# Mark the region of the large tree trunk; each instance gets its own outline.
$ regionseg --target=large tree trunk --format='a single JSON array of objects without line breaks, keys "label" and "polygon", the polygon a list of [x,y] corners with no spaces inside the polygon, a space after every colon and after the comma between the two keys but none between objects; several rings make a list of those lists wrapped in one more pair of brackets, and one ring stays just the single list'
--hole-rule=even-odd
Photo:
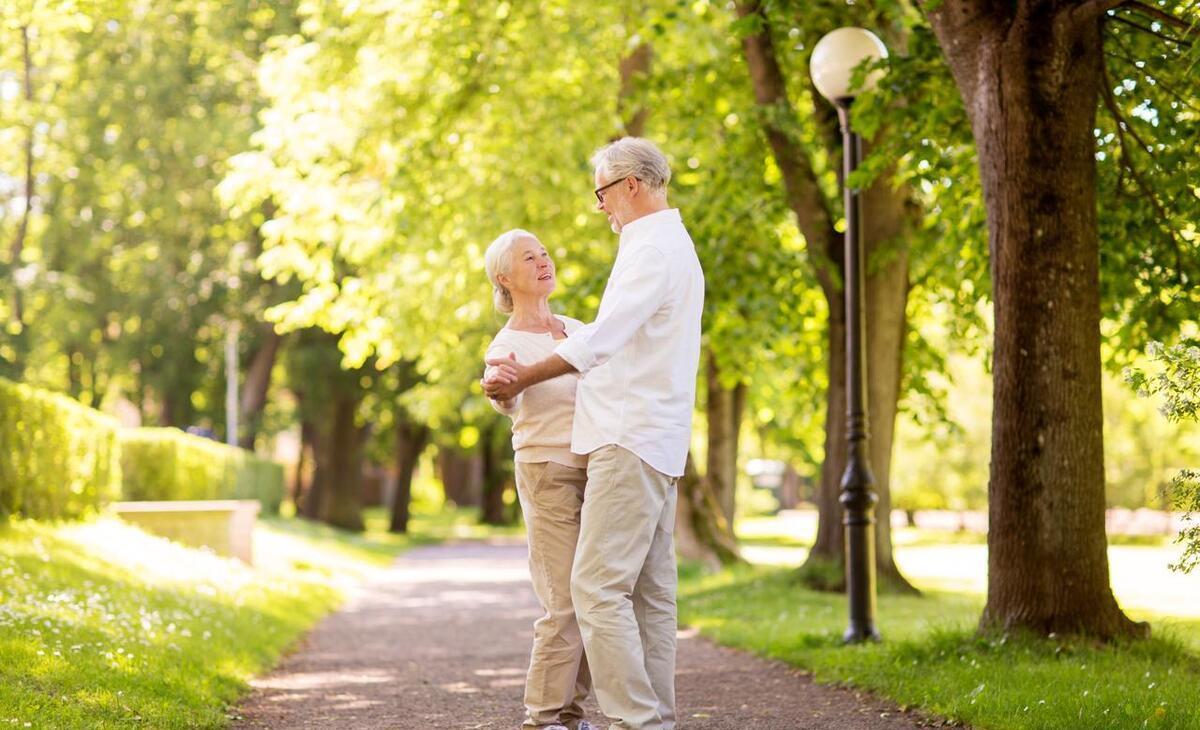
[{"label": "large tree trunk", "polygon": [[318,517],[322,522],[345,529],[359,531],[363,530],[362,511],[362,494],[361,429],[354,423],[359,399],[348,394],[337,394],[329,405],[329,417],[325,423],[318,424],[315,457],[317,474],[314,478],[314,484],[319,483],[318,502]]},{"label": "large tree trunk", "polygon": [[901,390],[904,351],[907,332],[906,304],[910,288],[908,249],[904,239],[910,218],[905,193],[891,186],[891,171],[886,171],[862,195],[864,240],[866,244],[867,277],[866,282],[866,341],[868,376],[867,382],[869,413],[869,456],[876,482],[876,562],[880,585],[896,590],[916,593],[916,589],[901,574],[894,560],[891,535],[890,471],[897,414]]},{"label": "large tree trunk", "polygon": [[[758,0],[737,3],[738,16],[760,15],[764,29],[743,39],[743,47],[757,103],[765,109],[764,128],[784,184],[787,201],[809,246],[817,280],[821,285],[829,310],[825,452],[816,498],[819,514],[818,535],[802,573],[817,587],[844,591],[844,550],[843,510],[839,501],[841,480],[846,464],[845,318],[842,286],[844,250],[842,236],[835,231],[828,201],[823,197],[807,153],[786,130],[771,121],[777,113],[795,116],[770,34],[770,26]],[[873,428],[869,451],[880,499],[876,511],[876,563],[882,585],[915,593],[896,567],[891,548],[889,472],[904,343],[905,312],[908,290],[907,250],[900,238],[904,225],[904,194],[891,189],[889,176],[882,174],[863,196],[864,241],[867,259],[866,299],[869,426]]]},{"label": "large tree trunk", "polygon": [[239,439],[239,445],[245,449],[253,451],[270,385],[272,373],[283,337],[275,331],[274,326],[269,323],[263,323],[258,346],[246,370],[240,398],[240,415],[239,420],[244,429]]},{"label": "large tree trunk", "polygon": [[390,531],[396,533],[406,533],[410,516],[410,508],[413,476],[420,456],[428,442],[429,429],[422,424],[411,423],[402,409],[397,408],[395,451],[397,478],[391,509]]},{"label": "large tree trunk", "polygon": [[1099,252],[1096,213],[1095,115],[1103,78],[1101,19],[1106,7],[1101,3],[1021,2],[1006,5],[948,0],[929,14],[971,119],[987,210],[995,316],[993,440],[989,489],[988,596],[980,627],[1001,630],[1023,628],[1042,633],[1081,633],[1104,638],[1148,633],[1148,626],[1133,623],[1118,607],[1110,587],[1105,530],[1100,348]]},{"label": "large tree trunk", "polygon": [[[827,358],[828,390],[826,396],[824,455],[819,481],[815,493],[815,500],[818,511],[818,530],[803,571],[811,574],[809,582],[822,589],[845,591],[844,570],[824,568],[829,565],[840,567],[844,563],[845,539],[840,501],[840,483],[847,460],[847,425],[845,367],[845,309],[831,305],[829,311],[829,326],[827,334]],[[822,575],[826,579],[817,581]]]}]

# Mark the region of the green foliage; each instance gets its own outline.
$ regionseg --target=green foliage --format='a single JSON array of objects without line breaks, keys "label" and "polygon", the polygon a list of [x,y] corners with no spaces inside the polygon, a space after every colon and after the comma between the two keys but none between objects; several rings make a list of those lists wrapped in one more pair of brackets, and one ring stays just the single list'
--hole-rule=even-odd
[{"label": "green foliage", "polygon": [[95,512],[118,495],[121,481],[117,425],[114,420],[65,397],[0,379],[0,516],[17,514],[33,518],[55,519],[74,518]]},{"label": "green foliage", "polygon": [[255,499],[261,502],[265,513],[277,513],[284,493],[282,465],[256,457],[247,451],[168,428],[123,429],[120,435],[123,478],[123,498],[127,500],[166,500]]},{"label": "green foliage", "polygon": [[[1170,341],[1185,323],[1195,323],[1200,306],[1200,236],[1196,235],[1200,212],[1200,110],[1196,68],[1200,58],[1200,44],[1174,42],[1163,38],[1187,33],[1132,4],[1111,12],[1105,23],[1104,47],[1106,68],[1096,132],[1103,302],[1110,343],[1115,347],[1113,365],[1127,365],[1151,340]],[[1194,30],[1200,20],[1200,5],[1156,0],[1145,4],[1177,17]]]},{"label": "green foliage", "polygon": [[1190,572],[1200,565],[1200,470],[1186,469],[1178,474],[1172,484],[1173,505],[1176,509],[1185,510],[1187,523],[1180,533],[1178,541],[1184,544],[1184,552],[1176,563],[1172,565],[1172,569],[1186,573]]},{"label": "green foliage", "polygon": [[[710,282],[704,317],[706,351],[715,357],[726,385],[748,383],[747,417],[766,455],[790,459],[807,478],[821,463],[823,394],[827,388],[824,298],[813,279],[814,253],[795,228],[763,130],[767,116],[806,150],[832,217],[839,218],[838,142],[831,109],[808,82],[808,57],[817,39],[835,26],[859,25],[877,30],[891,51],[884,84],[855,102],[854,124],[878,138],[855,183],[885,174],[906,188],[917,224],[904,241],[911,257],[901,408],[916,421],[930,450],[943,446],[962,472],[987,465],[985,437],[954,426],[948,377],[958,351],[986,358],[989,334],[984,303],[991,296],[984,208],[968,116],[926,19],[911,3],[765,2],[766,22],[758,15],[737,21],[734,9],[711,1],[624,1],[592,7],[562,0],[535,2],[285,3],[277,0],[138,2],[132,0],[49,4],[15,0],[0,8],[0,370],[16,367],[25,381],[63,390],[84,403],[107,406],[120,398],[134,403],[147,424],[211,423],[220,431],[224,328],[241,319],[243,365],[264,313],[284,330],[316,327],[340,336],[337,363],[282,356],[297,392],[307,391],[292,409],[290,398],[267,404],[273,429],[320,412],[333,369],[348,367],[363,396],[359,416],[372,426],[368,454],[384,460],[391,450],[396,405],[406,418],[441,430],[434,439],[459,445],[501,420],[486,404],[477,383],[484,344],[504,320],[491,311],[482,250],[499,232],[516,225],[538,233],[558,262],[561,288],[553,305],[585,321],[595,311],[617,242],[593,207],[590,152],[623,131],[634,110],[646,109],[645,134],[658,141],[672,159],[672,203],[682,208]],[[1134,23],[1153,28],[1138,9],[1115,9],[1105,22],[1108,92],[1100,104],[1096,136],[1107,362],[1124,365],[1151,338],[1196,317],[1199,273],[1195,46],[1175,45]],[[778,119],[779,111],[758,109],[741,49],[743,35],[766,28],[774,41],[796,114]],[[1132,429],[1125,441],[1108,440],[1119,467],[1148,444],[1150,469],[1118,469],[1109,475],[1115,500],[1132,499],[1157,485],[1162,444]],[[25,141],[34,140],[35,192],[24,250],[10,260],[23,206]],[[932,476],[926,480],[942,503],[958,500],[983,480],[964,477],[957,486]],[[649,70],[621,79],[620,61],[644,43],[652,49]],[[23,29],[30,41],[32,98],[24,99]],[[26,310],[23,323],[12,321],[11,296],[19,288]],[[1153,3],[1194,20],[1196,9]],[[1124,439],[1130,417],[1108,423]]]},{"label": "green foliage", "polygon": [[[1148,374],[1140,369],[1126,369],[1126,381],[1142,396],[1161,396],[1163,401],[1160,411],[1172,422],[1200,420],[1200,347],[1189,344],[1179,344],[1168,348],[1154,341],[1146,350],[1156,366],[1156,372]],[[1184,545],[1183,555],[1171,568],[1186,573],[1200,565],[1200,469],[1183,469],[1171,483],[1171,505],[1186,512],[1186,524],[1177,541]]]},{"label": "green foliage", "polygon": [[[0,214],[0,271],[5,329],[0,331],[0,357],[27,382],[65,392],[93,407],[122,394],[142,410],[144,423],[183,426],[199,421],[222,422],[222,347],[227,321],[242,318],[249,333],[273,294],[256,270],[258,216],[231,220],[213,194],[230,156],[246,148],[256,123],[258,61],[269,37],[293,29],[291,3],[262,0],[189,0],[167,3],[129,2],[45,3],[17,0],[0,8],[0,207],[15,211],[23,200],[14,183],[24,178],[24,140],[33,135],[34,198],[25,246],[17,260],[7,261],[21,216]],[[15,93],[24,80],[21,29],[30,39],[32,100]],[[25,308],[23,325],[12,321],[7,310],[12,286],[22,291]],[[15,331],[26,349],[18,354]]]},{"label": "green foliage", "polygon": [[[340,334],[345,366],[386,369],[399,360],[412,363],[418,383],[406,376],[399,401],[413,419],[449,433],[498,421],[477,386],[485,344],[504,321],[492,312],[481,253],[493,238],[508,228],[523,227],[536,233],[555,256],[567,300],[554,306],[582,319],[594,310],[614,244],[594,212],[588,155],[615,131],[617,61],[625,36],[618,30],[622,7],[587,8],[566,2],[502,5],[420,2],[391,6],[336,2],[303,5],[301,33],[277,40],[259,75],[270,104],[252,150],[235,158],[220,190],[234,216],[268,207],[274,212],[262,227],[266,249],[258,260],[265,274],[279,281],[299,281],[302,292],[267,313],[283,330],[317,327]],[[594,93],[607,87],[613,93],[599,104]]]}]

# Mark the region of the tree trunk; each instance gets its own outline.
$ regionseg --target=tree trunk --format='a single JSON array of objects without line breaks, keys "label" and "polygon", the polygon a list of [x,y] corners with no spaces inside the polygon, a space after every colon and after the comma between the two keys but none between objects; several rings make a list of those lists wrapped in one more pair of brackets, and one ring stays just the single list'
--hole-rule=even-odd
[{"label": "tree trunk", "polygon": [[460,507],[482,506],[482,458],[478,453],[467,454],[454,449],[439,446],[436,461],[437,471],[443,486],[445,498]]},{"label": "tree trunk", "polygon": [[720,374],[714,357],[710,352],[707,359],[706,398],[707,432],[707,455],[706,475],[716,496],[726,522],[732,526],[735,517],[736,501],[735,497],[738,462],[739,435],[745,400],[745,384],[739,383],[732,388],[724,388],[720,381]]},{"label": "tree trunk", "polygon": [[395,452],[397,478],[391,509],[391,520],[389,530],[394,533],[406,533],[410,516],[411,491],[413,476],[420,456],[428,442],[429,430],[425,426],[410,422],[401,409],[397,408]]},{"label": "tree trunk", "polygon": [[321,436],[317,439],[315,483],[320,483],[318,516],[321,521],[336,527],[357,531],[362,531],[362,473],[360,428],[354,423],[359,400],[353,396],[339,393],[329,405],[329,420],[317,426]]},{"label": "tree trunk", "polygon": [[[729,493],[729,510],[727,514],[711,482],[697,474],[690,452],[687,459],[687,473],[678,482],[675,542],[678,554],[682,559],[700,562],[715,567],[741,560],[732,530],[733,492]],[[623,134],[637,137],[643,134],[649,111],[643,104],[637,103],[639,78],[649,72],[653,56],[653,47],[647,43],[642,43],[620,61],[619,70],[621,82],[618,97],[618,114],[622,120]],[[733,438],[733,458],[725,458],[724,464],[731,465],[732,473],[723,467],[726,484],[732,487],[736,473],[736,433]],[[733,408],[726,408],[729,417],[716,419],[721,433],[727,431]],[[711,424],[710,426],[710,475],[712,464]],[[709,393],[726,396],[719,388]],[[744,385],[741,390],[744,403]]]},{"label": "tree trunk", "polygon": [[[20,27],[22,46],[23,72],[23,97],[27,105],[30,116],[23,152],[24,156],[24,201],[22,213],[10,249],[9,259],[14,278],[12,292],[12,319],[19,337],[24,338],[23,329],[24,317],[21,290],[15,279],[17,270],[20,266],[20,259],[26,239],[31,216],[35,182],[34,171],[34,146],[36,123],[32,118],[33,86],[33,77],[32,58],[28,25]],[[23,353],[18,353],[18,358],[23,357]]]},{"label": "tree trunk", "polygon": [[67,393],[73,400],[80,400],[83,390],[83,354],[81,348],[74,344],[66,346],[68,384]]},{"label": "tree trunk", "polygon": [[867,270],[865,320],[868,324],[866,329],[867,401],[869,408],[869,457],[876,480],[876,561],[879,584],[893,590],[914,593],[919,592],[900,572],[894,560],[891,535],[890,472],[896,421],[899,403],[907,328],[906,304],[910,288],[908,247],[904,239],[910,218],[905,192],[892,187],[892,170],[883,172],[862,194],[863,224]]},{"label": "tree trunk", "polygon": [[800,476],[789,462],[785,462],[778,493],[779,509],[784,510],[790,510],[795,509],[801,499],[800,491],[801,481]]},{"label": "tree trunk", "polygon": [[[865,292],[866,350],[869,457],[876,482],[876,565],[880,585],[895,591],[919,593],[900,572],[894,560],[891,536],[890,471],[900,392],[907,325],[906,306],[909,289],[908,249],[903,240],[907,218],[905,194],[892,188],[888,171],[863,192],[863,234],[867,267]],[[840,562],[844,541],[839,487],[846,463],[845,316],[843,301],[827,298],[831,314],[831,353],[827,362],[830,387],[825,407],[839,413],[836,424],[827,417],[827,428],[836,426],[835,463],[829,464],[829,432],[826,439],[827,456],[822,472],[818,539],[811,555],[818,560]]]},{"label": "tree trunk", "polygon": [[307,425],[311,428],[308,441],[311,446],[311,452],[313,464],[312,477],[304,494],[302,505],[302,516],[315,521],[320,519],[320,511],[328,478],[327,469],[321,469],[321,455],[326,437],[316,423],[304,422],[302,428]]},{"label": "tree trunk", "polygon": [[[819,512],[818,535],[802,574],[818,577],[817,587],[844,591],[844,572],[838,569],[844,562],[843,510],[839,501],[841,480],[846,464],[845,320],[842,284],[844,249],[842,236],[836,232],[828,202],[824,199],[806,151],[782,128],[770,120],[777,114],[795,115],[773,45],[769,23],[758,0],[737,3],[738,16],[760,15],[764,29],[743,39],[743,47],[757,103],[765,108],[764,127],[776,162],[782,174],[787,201],[806,240],[829,311],[825,453],[816,499]],[[864,242],[867,256],[866,300],[869,426],[874,427],[870,456],[880,499],[876,512],[876,562],[882,584],[915,593],[896,567],[891,550],[889,472],[904,342],[904,315],[908,290],[907,252],[899,236],[904,226],[904,195],[890,189],[889,175],[881,175],[863,195]]]},{"label": "tree trunk", "polygon": [[261,339],[246,370],[240,398],[240,415],[239,420],[244,429],[239,439],[239,445],[245,449],[253,451],[270,385],[272,374],[283,335],[278,334],[271,323],[264,323],[261,328]]},{"label": "tree trunk", "polygon": [[1103,81],[1101,21],[1105,8],[1094,3],[1016,3],[1004,8],[958,0],[939,5],[929,16],[969,113],[977,149],[988,219],[995,318],[993,440],[989,487],[988,596],[980,628],[1086,634],[1102,638],[1148,634],[1148,625],[1134,623],[1119,609],[1110,587],[1105,525],[1100,349],[1099,249],[1096,216],[1095,116]]},{"label": "tree trunk", "polygon": [[311,500],[307,497],[312,490],[311,483],[306,493],[304,481],[308,461],[305,455],[313,450],[314,426],[309,420],[302,420],[300,442],[292,488],[292,499],[298,513],[305,517],[312,519],[316,518],[315,500]]},{"label": "tree trunk", "polygon": [[504,493],[512,484],[512,455],[511,443],[506,430],[493,425],[486,428],[480,442],[480,449],[483,461],[483,486],[481,522],[490,525],[506,525],[513,521],[506,512],[504,502]]},{"label": "tree trunk", "polygon": [[840,502],[840,484],[847,460],[847,424],[845,367],[845,310],[831,305],[829,309],[829,327],[827,335],[827,369],[829,386],[826,395],[824,459],[814,497],[818,512],[818,526],[816,538],[801,572],[811,586],[826,590],[845,591],[844,569],[845,537],[842,521],[842,508]]},{"label": "tree trunk", "polygon": [[732,525],[725,517],[718,497],[710,481],[699,474],[689,453],[686,463],[684,476],[677,482],[678,496],[676,519],[675,540],[678,554],[681,559],[700,562],[713,569],[742,561],[737,543],[733,536]]},{"label": "tree trunk", "polygon": [[639,76],[643,76],[649,72],[654,50],[650,44],[642,42],[628,55],[619,62],[620,85],[618,95],[618,114],[622,120],[625,135],[637,137],[642,136],[649,109],[637,101]]}]

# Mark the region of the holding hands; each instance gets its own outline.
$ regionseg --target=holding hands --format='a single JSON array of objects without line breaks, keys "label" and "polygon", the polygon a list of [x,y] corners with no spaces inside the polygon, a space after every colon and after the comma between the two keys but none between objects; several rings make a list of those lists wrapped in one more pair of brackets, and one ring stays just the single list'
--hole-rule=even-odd
[{"label": "holding hands", "polygon": [[506,404],[513,399],[528,385],[522,377],[527,367],[517,362],[514,352],[509,354],[506,358],[489,358],[485,360],[488,367],[481,382],[483,388],[488,397],[502,404]]}]

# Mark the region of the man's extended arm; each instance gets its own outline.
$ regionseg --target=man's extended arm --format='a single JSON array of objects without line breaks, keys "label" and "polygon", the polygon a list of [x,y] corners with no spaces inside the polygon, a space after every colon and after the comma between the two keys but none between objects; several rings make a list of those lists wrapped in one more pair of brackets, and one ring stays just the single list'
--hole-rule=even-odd
[{"label": "man's extended arm", "polygon": [[498,382],[485,384],[484,389],[490,399],[502,401],[511,400],[524,389],[541,382],[569,373],[578,372],[573,366],[557,355],[552,355],[532,365],[519,364],[514,358],[494,358],[486,360],[487,364],[508,371],[512,377],[512,382]]}]

